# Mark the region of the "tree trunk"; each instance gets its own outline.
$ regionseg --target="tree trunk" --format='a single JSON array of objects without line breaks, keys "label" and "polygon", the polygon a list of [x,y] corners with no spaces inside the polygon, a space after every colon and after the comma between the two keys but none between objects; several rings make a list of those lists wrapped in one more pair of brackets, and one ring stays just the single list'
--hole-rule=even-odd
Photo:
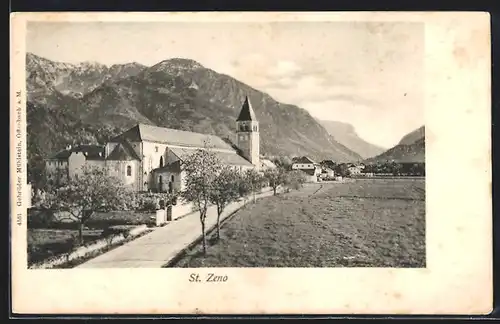
[{"label": "tree trunk", "polygon": [[277,189],[277,187],[273,187],[273,195],[276,195]]},{"label": "tree trunk", "polygon": [[82,221],[79,225],[78,232],[78,241],[79,245],[83,245],[84,241],[83,243],[83,236],[84,224]]},{"label": "tree trunk", "polygon": [[203,218],[201,219],[202,233],[202,239],[203,249],[203,253],[205,256],[207,252],[206,241],[205,224],[205,219]]},{"label": "tree trunk", "polygon": [[220,216],[222,212],[222,208],[218,206],[217,207],[217,240],[220,240]]}]

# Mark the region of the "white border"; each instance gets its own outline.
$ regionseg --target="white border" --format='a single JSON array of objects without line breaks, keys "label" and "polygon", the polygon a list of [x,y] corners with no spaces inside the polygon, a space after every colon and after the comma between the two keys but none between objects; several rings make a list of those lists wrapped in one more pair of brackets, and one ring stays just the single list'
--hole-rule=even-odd
[{"label": "white border", "polygon": [[[274,314],[485,314],[492,310],[492,236],[490,126],[490,18],[488,13],[446,12],[411,13],[407,12],[261,13],[65,13],[16,13],[11,15],[11,154],[11,169],[12,271],[12,311],[22,313],[115,313],[176,314],[183,313]],[[222,285],[188,283],[189,269],[112,269],[28,270],[26,266],[26,213],[24,205],[16,206],[16,182],[26,183],[26,170],[16,174],[16,145],[20,142],[22,155],[20,161],[24,167],[26,159],[25,80],[25,45],[26,21],[33,21],[225,21],[258,21],[263,23],[275,21],[412,21],[425,23],[425,90],[427,189],[426,239],[427,253],[427,269],[341,268],[279,268],[273,269],[226,268],[222,271],[231,279]],[[22,109],[20,124],[14,119],[17,105]],[[22,90],[21,105],[16,104],[15,92]],[[22,224],[16,225],[16,214],[21,216]],[[15,137],[16,131],[21,132],[20,138]],[[198,269],[203,274],[210,270]]]}]

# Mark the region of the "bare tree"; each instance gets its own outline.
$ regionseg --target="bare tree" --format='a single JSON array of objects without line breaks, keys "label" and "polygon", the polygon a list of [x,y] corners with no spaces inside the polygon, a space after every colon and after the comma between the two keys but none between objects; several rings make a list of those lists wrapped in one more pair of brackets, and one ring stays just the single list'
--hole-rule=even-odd
[{"label": "bare tree", "polygon": [[245,176],[246,179],[250,185],[252,196],[253,194],[253,201],[255,204],[256,200],[256,192],[261,189],[263,181],[263,177],[254,169],[250,169],[246,171]]},{"label": "bare tree", "polygon": [[205,143],[205,148],[196,150],[193,154],[189,156],[183,161],[182,168],[185,175],[185,187],[181,194],[182,197],[185,201],[193,203],[196,210],[199,211],[202,230],[203,246],[203,251],[206,255],[206,231],[205,224],[208,206],[210,202],[211,195],[214,185],[215,180],[220,163],[215,154],[211,151],[208,143]]},{"label": "bare tree", "polygon": [[264,171],[264,176],[267,181],[269,185],[273,190],[273,194],[276,195],[277,193],[277,188],[285,183],[285,172],[283,169],[279,168],[274,168],[276,169],[268,169]]},{"label": "bare tree", "polygon": [[239,196],[239,190],[238,173],[229,167],[225,165],[217,174],[214,179],[214,184],[211,192],[210,193],[210,200],[217,208],[217,239],[220,239],[220,217],[226,206],[230,203],[236,200]]},{"label": "bare tree", "polygon": [[242,173],[238,173],[237,183],[237,187],[239,198],[243,198],[245,203],[246,203],[247,197],[251,191],[251,186],[247,180],[246,175],[247,174]]}]

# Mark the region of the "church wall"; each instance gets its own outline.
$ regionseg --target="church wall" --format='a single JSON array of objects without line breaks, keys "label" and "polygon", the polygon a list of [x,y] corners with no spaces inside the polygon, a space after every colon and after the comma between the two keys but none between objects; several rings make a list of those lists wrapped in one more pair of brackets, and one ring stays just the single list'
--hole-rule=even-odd
[{"label": "church wall", "polygon": [[[181,181],[181,176],[179,172],[173,171],[164,171],[162,172],[155,172],[154,178],[155,177],[154,181],[156,185],[155,188],[164,192],[169,192],[170,183],[172,183],[171,187],[173,192],[180,192],[182,188]],[[161,181],[159,180],[161,176]],[[159,187],[161,183],[161,188]]]},{"label": "church wall", "polygon": [[78,175],[82,173],[82,168],[86,163],[86,158],[83,152],[74,152],[69,156],[68,161],[68,174],[71,179],[74,179],[76,175]]},{"label": "church wall", "polygon": [[[131,187],[135,190],[139,189],[137,178],[137,174],[139,171],[139,161],[133,160],[131,161],[106,161],[106,165],[107,171],[109,176],[116,177],[122,183],[127,186]],[[130,173],[128,173],[128,167],[130,167]]]},{"label": "church wall", "polygon": [[142,159],[141,168],[142,183],[142,187],[144,191],[155,188],[155,179],[153,179],[151,172],[154,169],[160,167],[160,158],[164,157],[163,158],[163,163],[165,166],[165,151],[168,145],[164,144],[144,141],[141,146],[142,153],[139,155]]}]

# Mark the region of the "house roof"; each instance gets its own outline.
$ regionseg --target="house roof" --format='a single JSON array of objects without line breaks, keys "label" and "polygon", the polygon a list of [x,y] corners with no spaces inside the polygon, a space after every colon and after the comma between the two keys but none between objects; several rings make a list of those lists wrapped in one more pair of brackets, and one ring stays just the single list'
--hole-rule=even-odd
[{"label": "house roof", "polygon": [[137,154],[129,142],[125,140],[122,140],[113,150],[106,159],[107,160],[129,161],[134,160],[140,160],[139,156]]},{"label": "house roof", "polygon": [[239,115],[236,121],[257,121],[257,119],[254,111],[248,96],[246,96]]},{"label": "house roof", "polygon": [[93,145],[87,144],[89,145],[79,145],[66,149],[60,151],[53,155],[48,158],[50,160],[67,160],[73,152],[83,153],[87,160],[104,160],[104,146],[98,145]]},{"label": "house roof", "polygon": [[198,133],[149,125],[145,124],[138,124],[121,134],[110,140],[110,142],[115,142],[123,140],[121,139],[126,139],[131,142],[147,141],[180,146],[203,148],[205,144],[205,140],[211,146],[215,148],[232,150],[231,146],[218,136]]},{"label": "house roof", "polygon": [[[250,162],[238,154],[234,151],[230,152],[212,151],[221,162],[221,163],[226,165],[249,166],[253,166]],[[173,148],[169,148],[169,151],[176,155],[181,161],[185,159],[197,151],[193,149]]]},{"label": "house roof", "polygon": [[303,157],[300,157],[296,159],[295,159],[293,163],[300,163],[305,164],[316,163],[313,160],[305,156],[301,156]]},{"label": "house roof", "polygon": [[337,164],[332,160],[324,160],[320,162],[323,164]]},{"label": "house roof", "polygon": [[152,172],[156,173],[157,172],[178,172],[180,168],[180,163],[179,161],[175,161],[175,162],[170,163],[162,167],[157,168],[152,170]]}]

